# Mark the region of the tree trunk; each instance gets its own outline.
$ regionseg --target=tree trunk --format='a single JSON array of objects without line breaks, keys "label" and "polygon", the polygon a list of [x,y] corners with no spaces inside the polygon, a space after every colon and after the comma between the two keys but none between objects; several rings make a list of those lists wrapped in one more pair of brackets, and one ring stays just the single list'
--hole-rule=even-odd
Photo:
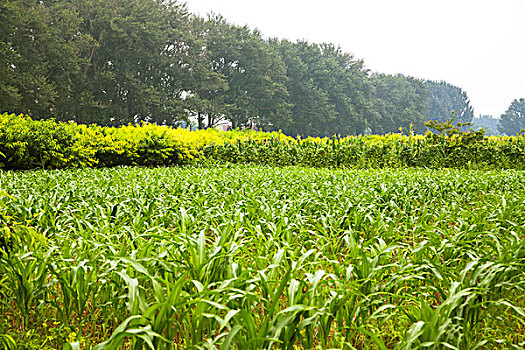
[{"label": "tree trunk", "polygon": [[198,126],[199,130],[203,129],[204,128],[203,121],[204,118],[203,117],[201,114],[201,112],[198,112],[197,115],[198,122]]},{"label": "tree trunk", "polygon": [[209,128],[213,127],[214,121],[214,117],[212,113],[209,113],[208,116],[208,121],[207,128]]}]

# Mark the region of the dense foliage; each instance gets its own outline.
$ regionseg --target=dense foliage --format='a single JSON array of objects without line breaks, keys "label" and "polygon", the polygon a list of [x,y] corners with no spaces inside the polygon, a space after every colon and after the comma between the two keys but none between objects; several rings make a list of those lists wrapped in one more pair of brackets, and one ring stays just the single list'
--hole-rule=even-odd
[{"label": "dense foliage", "polygon": [[[376,99],[376,109],[380,117],[377,123],[372,125],[371,132],[375,134],[395,133],[407,128],[411,125],[414,132],[419,133],[423,133],[426,129],[424,123],[430,119],[427,106],[430,97],[430,93],[427,84],[423,81],[413,78],[400,75],[395,76],[379,74],[373,77]],[[452,107],[449,112],[455,110]]]},{"label": "dense foliage", "polygon": [[525,98],[521,98],[513,101],[505,113],[501,116],[500,121],[498,125],[498,130],[503,133],[508,135],[512,135],[525,131]]},{"label": "dense foliage", "polygon": [[8,213],[10,230],[23,224],[45,238],[0,247],[0,346],[14,349],[13,341],[22,349],[59,349],[68,341],[72,348],[126,349],[393,349],[499,349],[522,348],[525,344],[524,287],[525,173],[513,171],[482,172],[450,170],[316,170],[249,166],[222,168],[125,168],[22,172],[0,172],[2,187],[9,195],[0,196],[2,221]]},{"label": "dense foliage", "polygon": [[321,136],[397,132],[400,127],[407,128],[411,122],[416,132],[424,131],[423,123],[429,119],[445,121],[455,109],[458,120],[464,122],[473,116],[466,94],[459,88],[442,82],[422,81],[406,76],[371,75],[364,67],[364,63],[331,44],[313,44],[303,41],[265,40],[259,32],[229,23],[222,17],[213,15],[205,19],[192,15],[178,1],[144,0],[131,1],[123,0],[10,0],[0,2],[0,112],[24,113],[36,118],[54,117],[59,120],[110,126],[146,121],[178,126],[191,124],[201,129],[225,121],[234,127],[247,125],[266,130],[282,130],[286,135]]},{"label": "dense foliage", "polygon": [[165,126],[159,126],[154,124],[126,125],[119,127],[103,127],[96,125],[87,126],[82,124],[59,122],[52,120],[33,120],[29,117],[4,114],[0,116],[0,169],[71,168],[99,166],[106,167],[121,165],[166,166],[187,163],[201,156],[205,146],[211,144],[221,144],[225,142],[236,142],[242,139],[276,138],[287,137],[278,133],[234,132],[236,131],[223,132],[213,129],[194,131],[180,128],[176,129]]},{"label": "dense foliage", "polygon": [[106,127],[59,122],[48,120],[35,121],[27,116],[3,114],[0,118],[0,169],[68,168],[81,167],[108,167],[121,165],[166,166],[194,163],[251,163],[282,166],[297,165],[316,167],[355,167],[359,168],[402,167],[513,169],[525,169],[525,136],[503,137],[485,137],[482,132],[464,132],[450,121],[443,123],[431,122],[426,124],[435,130],[424,135],[402,134],[374,135],[322,138],[295,139],[278,132],[267,133],[251,131],[219,131],[215,129],[192,131],[151,124],[129,125],[118,127]]},{"label": "dense foliage", "polygon": [[428,87],[430,93],[430,97],[428,100],[428,120],[435,120],[439,122],[445,122],[449,117],[452,110],[454,113],[456,120],[462,123],[467,123],[472,121],[474,114],[466,93],[460,88],[442,81],[441,82],[427,81],[426,84]]}]

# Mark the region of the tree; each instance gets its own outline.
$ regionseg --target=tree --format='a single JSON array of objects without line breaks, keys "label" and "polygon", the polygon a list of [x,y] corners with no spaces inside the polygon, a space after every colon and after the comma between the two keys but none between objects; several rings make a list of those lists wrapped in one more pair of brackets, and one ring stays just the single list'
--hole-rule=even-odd
[{"label": "tree", "polygon": [[208,46],[208,39],[211,28],[215,22],[206,20],[197,16],[193,16],[190,21],[190,27],[188,31],[193,34],[188,38],[192,41],[186,41],[187,52],[185,55],[173,54],[173,60],[180,56],[184,57],[184,66],[187,74],[180,74],[182,81],[183,89],[186,93],[185,106],[188,115],[196,115],[198,127],[200,129],[213,126],[219,119],[227,113],[229,107],[224,105],[224,98],[225,92],[228,88],[226,77],[214,69]]},{"label": "tree", "polygon": [[286,102],[287,92],[284,84],[285,76],[285,67],[279,55],[262,38],[259,32],[250,30],[247,26],[240,27],[230,24],[219,16],[210,16],[206,37],[206,53],[211,69],[222,78],[227,85],[226,87],[213,90],[201,91],[198,96],[204,97],[206,101],[213,101],[212,106],[217,106],[218,100],[223,106],[217,111],[208,110],[202,111],[208,115],[208,125],[212,126],[217,119],[223,117],[229,120],[234,128],[251,123],[264,128],[282,123],[288,116],[288,107]]},{"label": "tree", "polygon": [[513,101],[505,113],[501,115],[500,121],[498,125],[498,129],[499,131],[508,135],[514,135],[522,131],[522,129],[525,129],[525,98],[521,98]]},{"label": "tree", "polygon": [[336,119],[327,124],[325,134],[326,136],[337,134],[347,135],[352,134],[361,134],[373,131],[372,127],[377,121],[379,117],[375,110],[372,102],[373,96],[373,86],[369,78],[368,73],[364,68],[364,63],[360,60],[355,60],[351,54],[342,52],[341,48],[330,44],[322,44],[320,46],[324,63],[325,76],[320,77],[323,88],[327,92],[331,102],[335,107],[337,115]]},{"label": "tree", "polygon": [[320,71],[322,68],[315,68],[320,64],[321,58],[321,53],[319,47],[300,41],[295,43],[285,40],[279,41],[274,39],[269,42],[280,54],[286,66],[286,88],[289,94],[288,101],[291,107],[291,119],[289,124],[279,124],[279,128],[289,135],[306,135],[319,136],[324,134],[324,130],[327,124],[336,118],[335,106],[330,103],[328,94],[319,85],[318,78],[320,74],[315,75],[315,70]]},{"label": "tree", "polygon": [[408,129],[411,124],[415,133],[423,133],[426,129],[424,124],[428,119],[427,103],[429,96],[429,91],[424,81],[414,78],[401,75],[395,75],[375,74],[372,78],[375,90],[375,107],[380,116],[379,120],[372,128],[373,133],[379,134],[399,132],[399,127]]},{"label": "tree", "polygon": [[336,134],[349,134],[362,133],[369,129],[370,123],[377,115],[373,109],[371,101],[373,88],[363,67],[362,61],[357,61],[349,54],[342,52],[340,48],[330,44],[310,44],[304,40],[293,43],[286,40],[273,40],[269,41],[280,53],[286,65],[287,78],[286,85],[289,96],[288,100],[291,106],[292,119],[289,124],[280,126],[285,133],[292,135],[328,136]]},{"label": "tree", "polygon": [[430,119],[447,120],[454,110],[457,121],[466,122],[472,119],[473,112],[465,92],[445,82],[420,81],[410,77],[379,75],[371,76],[361,61],[332,44],[311,44],[305,41],[264,40],[259,32],[244,26],[232,25],[220,16],[211,15],[206,19],[191,15],[177,0],[10,0],[0,2],[0,111],[30,114],[34,117],[55,117],[87,124],[116,125],[146,121],[172,125],[190,122],[190,116],[196,115],[199,128],[209,127],[224,119],[230,121],[233,126],[254,125],[267,130],[282,129],[286,134],[321,136],[393,132],[413,122],[416,132],[422,131],[422,121]]},{"label": "tree", "polygon": [[452,85],[443,81],[439,82],[431,81],[426,81],[430,94],[428,102],[428,120],[434,120],[440,122],[450,119],[451,115],[455,110],[455,120],[458,122],[465,123],[470,122],[474,116],[473,109],[470,105],[470,102],[466,93],[460,88]]},{"label": "tree", "polygon": [[88,37],[79,33],[79,22],[77,14],[65,2],[26,0],[3,1],[0,6],[0,110],[11,112],[29,114],[35,117],[47,117],[63,111],[60,107],[57,112],[57,107],[67,102],[69,91],[74,87],[74,80],[70,78],[81,70],[84,62],[81,57],[81,52],[85,47]]},{"label": "tree", "polygon": [[179,51],[185,39],[180,37],[177,27],[186,21],[187,11],[182,7],[170,1],[140,0],[73,0],[82,20],[81,32],[88,34],[93,38],[87,54],[88,64],[78,79],[78,97],[77,108],[72,112],[79,121],[86,123],[94,122],[106,125],[117,125],[144,120],[173,124],[181,119],[179,115],[183,113],[182,90],[179,77],[174,76],[174,70],[185,63],[178,59],[184,54]]},{"label": "tree", "polygon": [[117,125],[144,120],[173,124],[188,118],[185,108],[183,81],[188,74],[188,43],[192,34],[189,30],[187,10],[175,1],[165,0],[13,0],[0,3],[0,110],[29,114],[35,117],[55,116],[59,119],[106,125]]}]

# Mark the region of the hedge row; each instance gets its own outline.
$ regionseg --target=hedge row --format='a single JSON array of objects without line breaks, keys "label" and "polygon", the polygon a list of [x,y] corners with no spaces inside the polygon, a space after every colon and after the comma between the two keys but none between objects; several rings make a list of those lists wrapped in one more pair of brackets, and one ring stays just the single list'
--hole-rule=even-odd
[{"label": "hedge row", "polygon": [[313,142],[306,140],[291,144],[276,140],[258,141],[247,140],[233,144],[211,145],[205,149],[205,157],[220,162],[267,164],[280,166],[295,165],[313,167],[343,167],[366,168],[397,167],[456,168],[483,169],[514,169],[525,170],[525,137],[520,137],[507,140],[492,140],[487,138],[482,141],[469,145],[447,142],[443,144],[439,142],[434,142],[428,138],[420,138],[393,140],[376,143],[371,143],[369,139],[364,137],[334,139],[320,143]]},{"label": "hedge row", "polygon": [[315,167],[354,167],[358,168],[381,167],[479,168],[488,169],[500,168],[525,170],[525,135],[509,137],[485,137],[481,132],[462,132],[449,125],[439,128],[439,133],[406,136],[402,134],[353,136],[341,138],[322,138],[294,139],[279,133],[268,133],[248,131],[233,131],[223,132],[213,129],[193,131],[149,124],[123,126],[119,128],[81,125],[50,120],[35,121],[26,116],[2,114],[0,118],[0,169],[62,168],[81,167],[108,167],[121,165],[166,166],[185,164],[194,162],[235,163],[253,163],[283,166],[296,165]]},{"label": "hedge row", "polygon": [[191,162],[201,157],[204,148],[208,145],[242,141],[248,138],[284,138],[284,135],[276,133],[234,132],[223,132],[213,129],[195,131],[152,124],[132,125],[117,127],[103,127],[95,125],[86,126],[74,123],[57,122],[53,120],[33,120],[25,115],[4,114],[0,116],[0,169],[68,168],[89,167],[109,167],[123,165],[156,166],[165,166],[178,165]]}]

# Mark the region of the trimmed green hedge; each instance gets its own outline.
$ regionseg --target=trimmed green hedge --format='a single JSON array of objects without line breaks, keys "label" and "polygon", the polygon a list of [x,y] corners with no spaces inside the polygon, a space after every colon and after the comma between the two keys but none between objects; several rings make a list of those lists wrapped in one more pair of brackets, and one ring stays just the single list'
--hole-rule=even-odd
[{"label": "trimmed green hedge", "polygon": [[397,167],[456,168],[491,169],[501,168],[525,170],[525,138],[521,137],[507,140],[492,140],[487,138],[477,143],[468,145],[446,143],[445,145],[433,142],[429,139],[416,139],[409,142],[403,141],[396,141],[376,143],[368,143],[366,138],[356,138],[334,139],[335,146],[329,143],[316,143],[308,141],[301,141],[291,146],[281,141],[246,141],[234,144],[210,145],[205,150],[205,157],[220,162],[265,164],[282,166],[291,165],[298,165],[312,167],[345,167],[366,168]]},{"label": "trimmed green hedge", "polygon": [[525,170],[525,135],[509,137],[485,137],[481,132],[462,132],[449,124],[430,124],[440,132],[406,136],[401,134],[353,136],[341,138],[322,138],[294,139],[279,133],[267,133],[248,131],[236,131],[222,132],[212,129],[191,132],[185,129],[177,129],[153,124],[129,125],[116,128],[93,125],[88,126],[47,120],[35,121],[26,116],[2,114],[0,118],[0,169],[64,168],[81,167],[108,167],[121,165],[166,166],[185,164],[193,162],[232,163],[252,163],[282,166],[295,165],[314,167],[354,167],[359,168],[402,167],[457,168],[491,169],[498,168]]}]

